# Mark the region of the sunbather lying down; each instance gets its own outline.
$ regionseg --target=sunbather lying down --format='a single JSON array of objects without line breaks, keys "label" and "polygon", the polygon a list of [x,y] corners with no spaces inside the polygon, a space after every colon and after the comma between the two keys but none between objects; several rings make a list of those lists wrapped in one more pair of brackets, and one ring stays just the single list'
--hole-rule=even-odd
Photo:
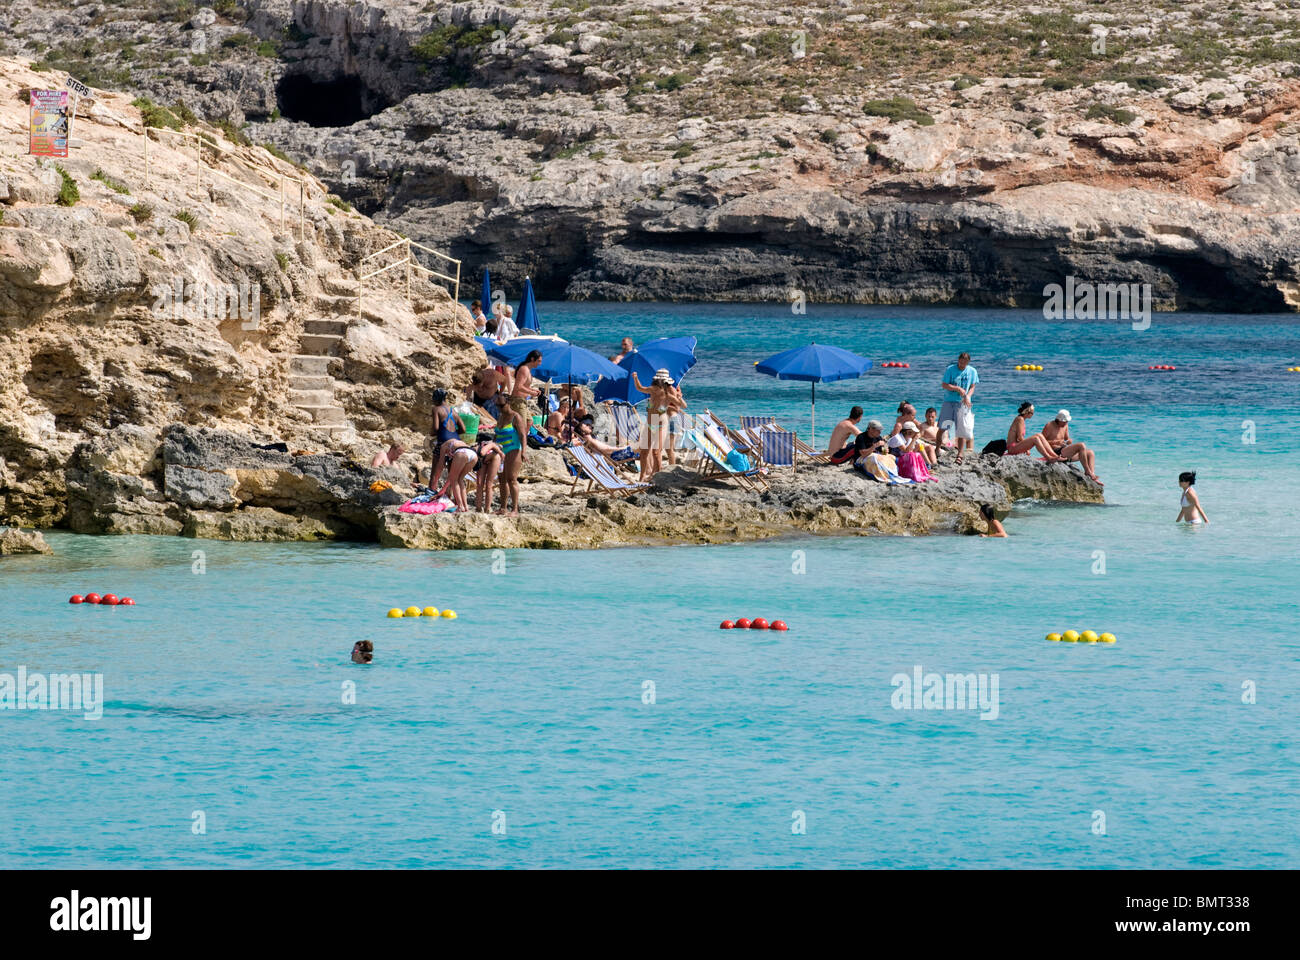
[{"label": "sunbather lying down", "polygon": [[614,461],[635,460],[639,455],[629,446],[616,448],[595,438],[593,434],[591,424],[586,422],[580,422],[577,428],[578,440],[587,450],[607,457]]}]

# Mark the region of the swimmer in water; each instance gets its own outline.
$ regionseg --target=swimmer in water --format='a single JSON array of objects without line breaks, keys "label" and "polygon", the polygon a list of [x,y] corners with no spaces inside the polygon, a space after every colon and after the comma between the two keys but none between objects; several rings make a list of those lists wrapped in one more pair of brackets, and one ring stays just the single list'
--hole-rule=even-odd
[{"label": "swimmer in water", "polygon": [[355,642],[351,655],[352,662],[360,664],[370,664],[373,660],[373,642],[368,640],[364,640]]},{"label": "swimmer in water", "polygon": [[1177,522],[1186,522],[1194,524],[1204,523],[1208,524],[1209,520],[1201,506],[1194,485],[1196,478],[1195,472],[1184,472],[1179,475],[1178,482],[1183,491],[1180,503],[1180,511],[1177,517]]},{"label": "swimmer in water", "polygon": [[988,530],[981,536],[991,538],[1006,538],[1008,535],[1000,521],[996,519],[994,508],[990,504],[985,504],[980,507],[980,513],[986,522]]}]

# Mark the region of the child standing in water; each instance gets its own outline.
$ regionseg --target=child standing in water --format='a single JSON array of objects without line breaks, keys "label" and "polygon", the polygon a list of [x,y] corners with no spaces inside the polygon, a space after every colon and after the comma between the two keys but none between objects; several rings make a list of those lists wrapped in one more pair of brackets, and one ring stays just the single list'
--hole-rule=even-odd
[{"label": "child standing in water", "polygon": [[1178,482],[1183,491],[1180,503],[1180,511],[1177,517],[1177,522],[1186,522],[1194,524],[1204,523],[1208,525],[1209,521],[1199,502],[1199,498],[1194,488],[1196,477],[1195,472],[1184,472],[1179,475]]}]

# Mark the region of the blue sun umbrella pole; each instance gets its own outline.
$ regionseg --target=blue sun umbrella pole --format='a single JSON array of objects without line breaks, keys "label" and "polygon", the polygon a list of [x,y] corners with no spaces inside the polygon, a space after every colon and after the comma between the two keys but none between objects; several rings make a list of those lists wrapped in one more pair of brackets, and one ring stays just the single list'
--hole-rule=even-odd
[{"label": "blue sun umbrella pole", "polygon": [[517,326],[522,330],[529,330],[540,333],[540,327],[535,304],[533,288],[530,278],[526,278],[520,304]]},{"label": "blue sun umbrella pole", "polygon": [[872,366],[872,361],[840,348],[813,343],[782,352],[757,363],[755,367],[757,372],[783,379],[809,381],[811,385],[812,409],[811,444],[815,449],[815,387],[817,382],[828,382],[859,377]]}]

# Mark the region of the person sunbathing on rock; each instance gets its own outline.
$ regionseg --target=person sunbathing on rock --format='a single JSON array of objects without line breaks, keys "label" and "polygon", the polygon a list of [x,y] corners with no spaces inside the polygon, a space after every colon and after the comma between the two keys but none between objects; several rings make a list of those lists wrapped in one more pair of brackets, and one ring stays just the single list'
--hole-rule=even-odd
[{"label": "person sunbathing on rock", "polygon": [[1027,436],[1027,421],[1034,415],[1035,409],[1031,402],[1024,402],[1019,407],[1017,416],[1013,420],[1007,435],[1004,456],[1026,454],[1035,449],[1039,451],[1046,462],[1062,462],[1063,458],[1058,455],[1041,432]]},{"label": "person sunbathing on rock", "polygon": [[634,460],[638,456],[631,446],[616,448],[595,438],[590,421],[584,420],[577,425],[577,440],[585,449],[615,461]]},{"label": "person sunbathing on rock", "polygon": [[1079,461],[1084,469],[1085,475],[1099,485],[1103,485],[1095,472],[1095,454],[1081,442],[1074,441],[1070,438],[1068,425],[1071,419],[1069,412],[1063,409],[1059,411],[1055,418],[1043,428],[1042,433],[1048,443],[1062,461]]},{"label": "person sunbathing on rock", "polygon": [[379,451],[372,459],[371,468],[378,468],[388,466],[395,466],[400,458],[405,452],[404,446],[394,438],[387,449]]}]

